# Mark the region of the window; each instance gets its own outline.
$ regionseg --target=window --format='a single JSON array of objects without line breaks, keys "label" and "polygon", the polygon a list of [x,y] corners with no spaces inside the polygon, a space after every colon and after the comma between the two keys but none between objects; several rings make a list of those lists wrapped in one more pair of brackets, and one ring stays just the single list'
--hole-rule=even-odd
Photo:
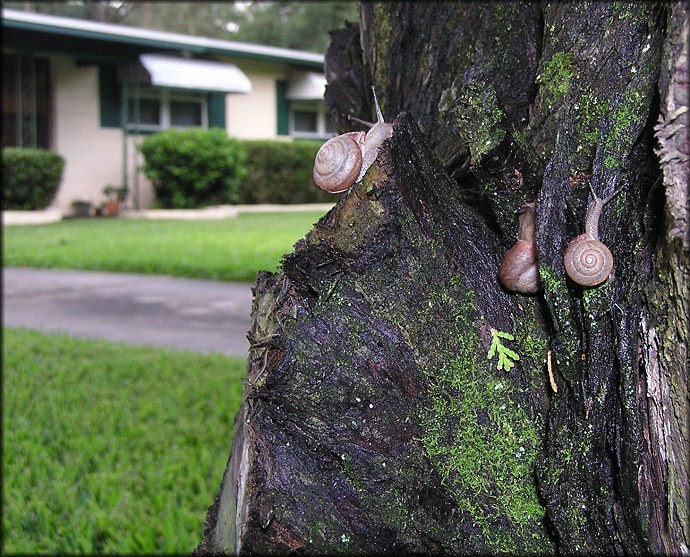
[{"label": "window", "polygon": [[200,102],[188,101],[171,101],[170,106],[170,116],[171,126],[176,127],[200,127],[202,124],[202,120],[201,116],[202,112],[202,106]]},{"label": "window", "polygon": [[318,115],[316,111],[297,111],[293,111],[293,132],[298,133],[318,133]]},{"label": "window", "polygon": [[51,105],[51,90],[50,67],[48,59],[35,57],[31,55],[4,55],[2,67],[3,86],[2,103],[2,146],[31,147],[45,149],[50,149]]},{"label": "window", "polygon": [[133,126],[136,122],[142,126],[152,126],[159,127],[161,122],[161,102],[156,99],[143,98],[139,99],[137,115],[137,102],[132,97],[129,101],[128,111],[129,119],[128,123]]},{"label": "window", "polygon": [[336,134],[336,132],[324,102],[294,101],[290,101],[290,135],[301,138],[327,139]]},{"label": "window", "polygon": [[138,99],[133,95],[128,100],[128,126],[131,130],[146,131],[156,131],[169,128],[200,127],[208,128],[208,113],[206,96],[201,94],[183,93],[168,89],[143,88],[140,92]]}]

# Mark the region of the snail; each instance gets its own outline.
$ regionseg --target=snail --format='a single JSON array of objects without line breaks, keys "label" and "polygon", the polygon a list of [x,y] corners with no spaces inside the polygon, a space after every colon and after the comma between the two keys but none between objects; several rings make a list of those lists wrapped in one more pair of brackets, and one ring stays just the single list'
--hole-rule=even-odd
[{"label": "snail", "polygon": [[520,210],[519,218],[518,239],[515,245],[510,249],[501,262],[499,269],[499,277],[501,281],[508,289],[525,294],[532,294],[541,291],[542,287],[538,271],[537,258],[537,252],[535,243],[536,223],[535,202],[523,204]]},{"label": "snail", "polygon": [[322,189],[330,193],[338,193],[343,192],[362,179],[364,175],[376,159],[380,147],[383,141],[391,137],[393,130],[393,125],[384,121],[376,96],[373,85],[372,87],[377,117],[377,123],[366,122],[355,118],[350,118],[364,124],[370,128],[367,132],[361,131],[345,133],[330,139],[322,145],[315,157],[313,176],[315,183]]},{"label": "snail", "polygon": [[564,253],[563,263],[567,273],[575,283],[585,286],[595,286],[605,281],[613,270],[613,257],[606,245],[599,241],[598,230],[598,224],[603,207],[621,191],[622,187],[603,200],[597,196],[590,183],[589,186],[594,200],[588,205],[585,220],[585,232],[571,240]]}]

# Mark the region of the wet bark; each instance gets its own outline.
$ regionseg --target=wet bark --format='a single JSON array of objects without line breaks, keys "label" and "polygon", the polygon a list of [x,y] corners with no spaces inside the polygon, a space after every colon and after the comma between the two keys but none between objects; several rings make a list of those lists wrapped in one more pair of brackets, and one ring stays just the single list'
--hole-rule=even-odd
[{"label": "wet bark", "polygon": [[[620,3],[438,3],[363,3],[359,24],[334,33],[327,58],[327,98],[341,130],[350,129],[348,114],[371,120],[368,86],[374,84],[387,121],[397,114],[394,133],[361,184],[351,189],[282,262],[282,272],[257,276],[245,401],[237,417],[231,458],[198,551],[240,552],[452,552],[679,553],[689,548],[687,451],[688,447],[687,348],[688,341],[687,102],[687,10],[682,4]],[[609,246],[615,261],[614,272],[601,287],[579,287],[566,274],[561,261],[566,244],[582,230],[591,188],[600,198],[621,190],[605,207],[599,223],[600,239]],[[500,260],[515,241],[520,204],[536,199],[536,239],[543,292],[532,297],[508,292],[496,278]]]}]

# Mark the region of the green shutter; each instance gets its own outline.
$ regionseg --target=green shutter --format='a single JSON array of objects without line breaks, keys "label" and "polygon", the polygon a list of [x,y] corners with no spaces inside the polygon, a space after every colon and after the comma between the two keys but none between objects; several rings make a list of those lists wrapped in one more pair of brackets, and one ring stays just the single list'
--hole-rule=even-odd
[{"label": "green shutter", "polygon": [[287,87],[287,81],[282,80],[276,82],[277,106],[277,135],[289,135],[289,105],[286,97]]},{"label": "green shutter", "polygon": [[210,93],[208,96],[208,124],[210,128],[220,128],[225,129],[226,125],[225,114],[225,99],[226,97],[224,93]]},{"label": "green shutter", "polygon": [[115,66],[103,64],[99,66],[99,87],[100,109],[100,119],[101,127],[121,127],[122,122],[121,117],[121,88],[116,79],[117,70]]}]

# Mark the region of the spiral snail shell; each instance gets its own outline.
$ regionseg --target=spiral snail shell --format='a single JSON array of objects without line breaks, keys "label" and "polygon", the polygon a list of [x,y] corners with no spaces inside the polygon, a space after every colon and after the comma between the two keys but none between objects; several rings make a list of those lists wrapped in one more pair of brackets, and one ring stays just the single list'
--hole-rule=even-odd
[{"label": "spiral snail shell", "polygon": [[332,138],[323,144],[316,155],[313,171],[314,182],[322,189],[331,193],[338,193],[343,192],[362,179],[364,175],[376,158],[381,144],[392,135],[393,125],[385,122],[380,109],[373,85],[372,88],[377,116],[377,123],[365,122],[356,118],[352,118],[370,127],[369,131],[349,132]]},{"label": "spiral snail shell", "polygon": [[613,256],[605,244],[593,238],[592,234],[584,233],[574,238],[569,244],[564,254],[563,261],[566,271],[573,281],[584,286],[595,286],[605,281],[613,269]]},{"label": "spiral snail shell", "polygon": [[362,166],[362,151],[360,145],[365,136],[365,132],[350,132],[330,139],[322,145],[316,154],[313,171],[313,179],[320,188],[330,193],[339,193],[348,189],[357,180]]},{"label": "spiral snail shell", "polygon": [[597,196],[590,184],[590,188],[593,198],[587,209],[585,220],[585,233],[577,236],[568,244],[563,257],[563,263],[567,273],[575,283],[585,286],[595,286],[605,281],[613,270],[613,257],[606,245],[599,241],[598,232],[598,223],[604,206],[624,188],[621,187],[608,197],[603,200]]},{"label": "spiral snail shell", "polygon": [[499,277],[501,281],[508,289],[525,294],[530,294],[540,292],[542,287],[538,271],[537,256],[535,241],[536,228],[535,217],[535,202],[523,204],[519,217],[518,239],[515,245],[510,249],[501,262],[499,269]]}]

